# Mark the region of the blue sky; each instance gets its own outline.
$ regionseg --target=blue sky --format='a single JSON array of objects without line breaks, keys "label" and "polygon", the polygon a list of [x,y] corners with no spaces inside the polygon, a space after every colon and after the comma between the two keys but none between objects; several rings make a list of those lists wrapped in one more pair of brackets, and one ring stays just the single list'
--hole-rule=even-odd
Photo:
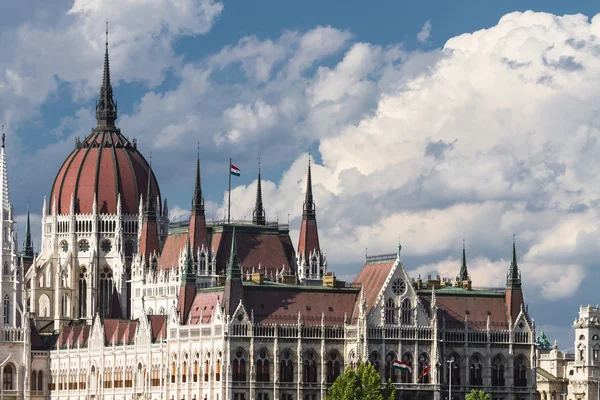
[{"label": "blue sky", "polygon": [[38,242],[41,205],[61,164],[71,150],[76,136],[84,137],[95,123],[92,111],[101,76],[104,19],[111,19],[111,64],[120,114],[118,123],[126,136],[135,136],[146,157],[152,150],[155,172],[175,218],[188,211],[192,189],[196,143],[200,142],[204,191],[210,215],[223,215],[229,157],[243,170],[232,195],[235,218],[251,216],[257,161],[261,157],[267,218],[291,219],[294,241],[299,221],[308,150],[315,158],[314,182],[321,235],[331,268],[344,278],[356,275],[365,254],[393,251],[397,237],[402,238],[405,265],[415,274],[457,274],[461,244],[464,237],[475,286],[503,286],[513,232],[516,236],[531,315],[565,349],[573,342],[570,326],[580,304],[594,303],[600,244],[596,171],[600,69],[597,52],[600,23],[591,19],[600,9],[594,2],[505,1],[417,2],[391,1],[300,2],[184,0],[175,8],[166,0],[131,2],[62,0],[51,2],[30,1],[0,3],[0,120],[6,125],[12,197],[20,223],[30,199]]}]

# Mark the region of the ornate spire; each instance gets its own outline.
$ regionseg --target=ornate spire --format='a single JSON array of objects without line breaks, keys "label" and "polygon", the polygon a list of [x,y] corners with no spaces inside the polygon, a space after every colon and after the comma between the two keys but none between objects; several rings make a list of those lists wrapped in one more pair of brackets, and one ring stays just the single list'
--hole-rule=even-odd
[{"label": "ornate spire", "polygon": [[184,261],[184,265],[185,271],[182,271],[181,285],[184,286],[188,282],[195,282],[194,270],[193,265],[193,256],[189,237],[188,235],[188,239],[186,243],[185,256]]},{"label": "ornate spire", "polygon": [[0,200],[2,203],[0,208],[3,212],[1,217],[3,220],[7,218],[10,212],[11,206],[10,204],[8,179],[7,166],[5,150],[5,140],[4,125],[2,125],[2,145],[0,149],[0,170],[1,178],[2,182],[0,182]]},{"label": "ornate spire", "polygon": [[303,217],[307,217],[310,216],[315,217],[315,208],[312,189],[311,167],[310,154],[309,155],[308,171],[307,178],[307,184],[303,209]]},{"label": "ornate spire", "polygon": [[106,26],[105,55],[102,85],[100,89],[100,96],[96,106],[96,118],[99,126],[115,127],[114,123],[117,118],[117,105],[113,98],[113,91],[110,79],[110,72],[108,48],[108,21],[107,19]]},{"label": "ornate spire", "polygon": [[241,280],[241,262],[238,256],[235,235],[235,226],[233,229],[231,246],[230,257],[228,261],[226,275],[226,279],[230,280],[236,278]]},{"label": "ornate spire", "polygon": [[515,236],[513,235],[512,258],[511,262],[507,276],[507,287],[512,287],[521,285],[521,275],[518,268],[516,253]]},{"label": "ornate spire", "polygon": [[194,193],[192,203],[192,214],[200,213],[204,213],[204,201],[202,193],[201,184],[200,162],[199,149],[198,151],[196,171],[196,176]]},{"label": "ornate spire", "polygon": [[459,281],[465,281],[465,282],[469,280],[468,272],[467,267],[466,258],[465,243],[463,238],[462,260],[462,263],[460,272],[459,277]]},{"label": "ornate spire", "polygon": [[153,196],[152,187],[152,175],[153,177],[151,166],[151,162],[148,169],[148,177],[147,190],[146,201],[144,209],[144,218],[148,221],[156,221],[156,200]]},{"label": "ornate spire", "polygon": [[258,177],[257,186],[256,199],[254,211],[253,216],[253,223],[256,225],[266,225],[265,211],[263,206],[262,195],[261,179],[260,166],[260,160],[259,158]]},{"label": "ornate spire", "polygon": [[25,232],[25,238],[23,244],[23,255],[27,257],[33,257],[34,255],[34,251],[32,239],[31,237],[30,218],[29,202],[28,200],[27,208],[27,212]]}]

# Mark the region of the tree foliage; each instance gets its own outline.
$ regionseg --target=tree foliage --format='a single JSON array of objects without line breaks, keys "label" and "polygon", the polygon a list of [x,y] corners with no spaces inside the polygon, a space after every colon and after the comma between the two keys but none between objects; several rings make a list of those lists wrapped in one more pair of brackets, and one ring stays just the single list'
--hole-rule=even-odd
[{"label": "tree foliage", "polygon": [[356,371],[350,369],[346,370],[343,376],[339,376],[328,391],[327,400],[393,400],[395,397],[395,388],[389,380],[387,382],[384,388],[382,388],[380,375],[371,364],[360,363]]},{"label": "tree foliage", "polygon": [[488,400],[490,399],[490,395],[481,390],[472,390],[465,398],[465,400]]}]

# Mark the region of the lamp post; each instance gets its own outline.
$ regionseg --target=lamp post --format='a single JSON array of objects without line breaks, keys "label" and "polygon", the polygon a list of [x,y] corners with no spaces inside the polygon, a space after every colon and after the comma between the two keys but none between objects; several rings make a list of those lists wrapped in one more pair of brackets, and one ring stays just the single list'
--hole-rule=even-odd
[{"label": "lamp post", "polygon": [[451,394],[452,380],[452,365],[455,360],[453,356],[451,356],[449,360],[447,360],[448,365],[449,363],[449,399],[447,400],[452,400]]}]

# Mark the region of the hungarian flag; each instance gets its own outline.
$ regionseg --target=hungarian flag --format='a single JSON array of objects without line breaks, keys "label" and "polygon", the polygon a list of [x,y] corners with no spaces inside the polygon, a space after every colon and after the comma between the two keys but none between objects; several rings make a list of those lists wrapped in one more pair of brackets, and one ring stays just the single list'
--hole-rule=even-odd
[{"label": "hungarian flag", "polygon": [[408,363],[402,362],[398,360],[395,360],[391,368],[403,370],[407,370],[408,372],[412,373],[413,369],[412,368]]},{"label": "hungarian flag", "polygon": [[230,171],[231,175],[238,176],[239,178],[240,174],[240,169],[232,164],[230,166]]},{"label": "hungarian flag", "polygon": [[426,364],[420,375],[418,379],[419,380],[428,374],[429,370],[429,366]]}]

